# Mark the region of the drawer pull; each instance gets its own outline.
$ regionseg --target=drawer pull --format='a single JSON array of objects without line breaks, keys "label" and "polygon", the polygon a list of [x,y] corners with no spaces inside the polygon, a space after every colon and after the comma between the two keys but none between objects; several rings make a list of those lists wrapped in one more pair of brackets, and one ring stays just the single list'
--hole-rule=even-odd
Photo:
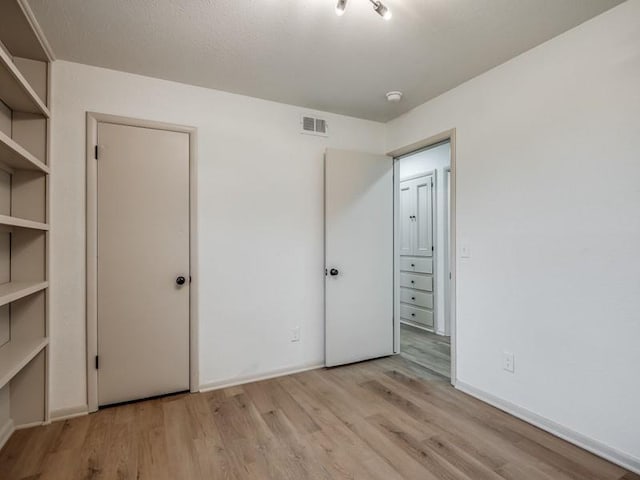
[{"label": "drawer pull", "polygon": [[415,313],[410,314],[413,316],[411,317],[415,317]]},{"label": "drawer pull", "polygon": [[415,263],[414,265],[412,262],[411,267],[415,267]]},{"label": "drawer pull", "polygon": [[417,299],[415,297],[411,297],[411,299],[415,301]]},{"label": "drawer pull", "polygon": [[416,282],[413,280],[411,280],[411,284],[414,284]]}]

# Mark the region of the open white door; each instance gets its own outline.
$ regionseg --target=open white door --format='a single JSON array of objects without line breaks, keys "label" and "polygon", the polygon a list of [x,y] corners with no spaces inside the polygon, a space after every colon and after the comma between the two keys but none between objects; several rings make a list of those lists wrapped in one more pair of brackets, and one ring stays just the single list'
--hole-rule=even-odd
[{"label": "open white door", "polygon": [[325,265],[326,269],[325,292],[325,326],[326,330],[325,361],[327,366],[334,366],[393,354],[393,160],[388,156],[328,149],[325,156]]}]

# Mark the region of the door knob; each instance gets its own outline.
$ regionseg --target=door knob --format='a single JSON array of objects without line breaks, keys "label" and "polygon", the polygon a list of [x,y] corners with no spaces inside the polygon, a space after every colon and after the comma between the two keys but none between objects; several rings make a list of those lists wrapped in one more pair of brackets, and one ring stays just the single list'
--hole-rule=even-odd
[{"label": "door knob", "polygon": [[333,268],[329,270],[331,271],[329,272],[331,276],[336,276],[340,273],[339,272],[337,269]]},{"label": "door knob", "polygon": [[186,278],[183,276],[178,276],[176,279],[176,284],[180,286],[184,285],[186,282]]}]

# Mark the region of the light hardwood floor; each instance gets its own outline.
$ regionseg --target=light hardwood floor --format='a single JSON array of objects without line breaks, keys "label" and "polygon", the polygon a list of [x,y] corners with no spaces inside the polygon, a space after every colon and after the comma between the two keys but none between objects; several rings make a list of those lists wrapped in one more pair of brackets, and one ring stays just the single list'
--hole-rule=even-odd
[{"label": "light hardwood floor", "polygon": [[463,479],[468,480],[500,479],[531,480],[639,480],[637,476],[453,389],[445,380],[398,356],[337,368],[319,370],[207,393],[179,395],[105,409],[91,415],[17,432],[0,453],[0,478],[4,480],[146,479],[155,480],[225,479],[294,480],[312,479],[415,480]]},{"label": "light hardwood floor", "polygon": [[401,339],[401,354],[406,358],[416,363],[447,378],[450,378],[451,366],[450,337],[442,336],[405,324],[401,324],[401,329],[400,333]]}]

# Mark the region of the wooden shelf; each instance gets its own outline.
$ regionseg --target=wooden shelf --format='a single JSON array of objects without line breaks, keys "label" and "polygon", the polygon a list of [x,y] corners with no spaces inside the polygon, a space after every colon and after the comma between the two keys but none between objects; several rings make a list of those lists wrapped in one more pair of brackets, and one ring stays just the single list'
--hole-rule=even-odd
[{"label": "wooden shelf", "polygon": [[48,345],[48,338],[35,338],[37,339],[15,341],[11,341],[0,347],[0,388],[2,388]]},{"label": "wooden shelf", "polygon": [[11,227],[25,228],[45,231],[49,230],[49,225],[45,223],[37,222],[25,219],[4,215],[0,215],[0,226]]},{"label": "wooden shelf", "polygon": [[20,170],[29,170],[40,171],[48,175],[49,171],[49,167],[35,157],[12,139],[0,131],[0,163],[5,165],[10,168]]},{"label": "wooden shelf", "polygon": [[0,47],[0,98],[10,109],[15,111],[39,114],[48,118],[50,114],[48,109],[29,84],[13,62],[10,56]]},{"label": "wooden shelf", "polygon": [[0,284],[0,306],[2,306],[38,292],[48,288],[48,282],[44,281],[45,282],[9,282],[4,284]]},{"label": "wooden shelf", "polygon": [[2,32],[2,40],[7,49],[15,56],[46,62],[51,61],[50,48],[41,33],[40,27],[35,20],[30,8],[25,0],[2,0],[0,3],[0,32]]}]

